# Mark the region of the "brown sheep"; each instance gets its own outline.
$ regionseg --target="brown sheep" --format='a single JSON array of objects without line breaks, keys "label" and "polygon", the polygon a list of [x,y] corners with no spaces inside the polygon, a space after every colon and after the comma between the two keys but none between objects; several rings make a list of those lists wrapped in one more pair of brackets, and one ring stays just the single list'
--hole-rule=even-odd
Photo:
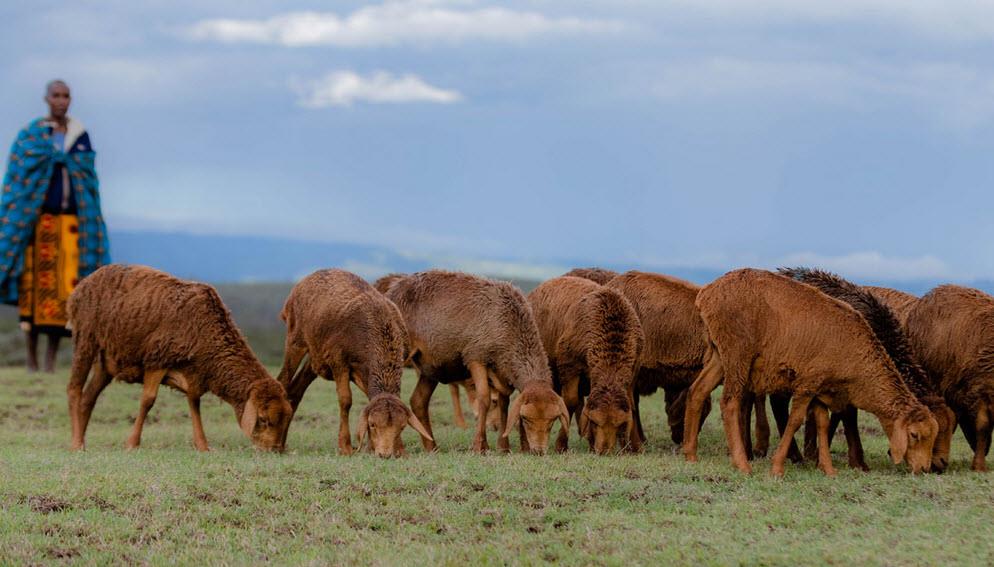
[{"label": "brown sheep", "polygon": [[875,414],[889,438],[892,459],[896,463],[906,460],[914,473],[929,469],[938,425],[926,407],[911,393],[890,357],[862,316],[847,304],[826,295],[812,287],[764,270],[744,269],[728,273],[702,289],[696,301],[708,330],[710,343],[708,359],[699,379],[692,385],[687,404],[685,453],[689,461],[696,461],[699,414],[703,402],[724,378],[721,406],[726,436],[734,465],[747,474],[750,470],[742,438],[740,411],[746,391],[755,394],[792,393],[793,403],[783,436],[773,458],[772,474],[782,476],[790,440],[803,423],[810,404],[814,406],[819,442],[819,468],[829,475],[834,475],[827,439],[830,410],[840,411],[849,404]]},{"label": "brown sheep", "polygon": [[329,269],[318,271],[302,279],[292,290],[283,307],[281,318],[287,325],[285,360],[279,380],[287,390],[291,406],[296,410],[306,390],[317,376],[333,379],[336,385],[340,415],[338,447],[342,454],[351,455],[353,451],[349,428],[349,415],[352,401],[351,380],[367,395],[369,402],[359,416],[358,443],[360,451],[368,434],[371,448],[380,457],[401,456],[405,453],[401,433],[408,424],[429,441],[430,436],[412,412],[400,399],[400,386],[408,339],[402,318],[396,306],[361,278],[345,270]]},{"label": "brown sheep", "polygon": [[[141,266],[108,265],[99,269],[82,281],[70,296],[67,308],[74,335],[74,352],[68,395],[74,449],[83,449],[86,430],[96,399],[112,379],[143,385],[140,410],[127,443],[128,448],[139,447],[144,422],[156,399],[160,384],[166,384],[186,394],[193,424],[193,442],[198,450],[209,451],[200,416],[200,398],[209,391],[232,405],[241,428],[257,448],[283,452],[292,411],[283,387],[271,377],[252,352],[214,288],[206,284],[184,281],[150,268]],[[87,377],[96,362],[94,375],[87,384]]]},{"label": "brown sheep", "polygon": [[[638,318],[630,303],[618,292],[582,278],[565,276],[544,282],[531,292],[528,296],[553,373],[553,379],[572,417],[579,409],[578,422],[580,434],[587,439],[594,453],[603,455],[613,451],[615,443],[620,440],[621,447],[638,452],[641,446],[632,411],[635,364],[644,339]],[[568,449],[568,430],[561,428],[556,446],[561,453]]]},{"label": "brown sheep", "polygon": [[917,302],[919,298],[916,296],[905,292],[886,287],[870,286],[862,286],[863,289],[869,292],[879,301],[890,308],[902,325],[905,323],[908,314]]},{"label": "brown sheep", "polygon": [[[926,406],[935,418],[939,427],[932,460],[932,470],[942,472],[947,466],[956,419],[935,385],[914,357],[906,334],[894,312],[871,290],[854,284],[832,273],[804,268],[781,268],[779,274],[813,286],[826,294],[848,304],[863,316],[895,364],[908,387],[918,400]],[[857,424],[857,411],[850,406],[841,416],[833,413],[829,433],[830,441],[840,417],[845,424],[845,432],[849,447],[850,466],[868,471],[863,457]],[[809,416],[809,422],[805,430],[805,454],[813,458],[816,453],[815,431],[813,416]],[[891,298],[906,294],[888,289]]]},{"label": "brown sheep", "polygon": [[590,267],[588,268],[575,268],[562,275],[565,276],[577,277],[592,281],[598,284],[603,285],[607,284],[610,280],[619,275],[618,272],[598,267]]},{"label": "brown sheep", "polygon": [[[412,409],[431,434],[428,406],[431,395],[438,383],[452,383],[454,377],[472,376],[476,390],[476,403],[479,414],[472,448],[479,453],[487,450],[486,429],[491,387],[497,390],[501,433],[497,446],[504,451],[509,449],[508,436],[513,427],[520,426],[522,450],[543,454],[547,449],[549,431],[556,418],[568,429],[569,414],[562,398],[555,393],[547,360],[531,310],[521,292],[510,283],[493,281],[462,273],[433,270],[410,275],[392,285],[387,294],[403,314],[411,340],[411,359],[418,370],[419,380],[411,399]],[[508,413],[509,396],[515,390],[520,392]],[[426,449],[435,450],[434,442],[423,440]]]},{"label": "brown sheep", "polygon": [[952,285],[943,285],[934,289],[920,299],[908,314],[906,325],[912,346],[921,364],[932,378],[957,416],[959,424],[974,453],[972,470],[986,471],[985,457],[990,448],[992,428],[994,424],[994,297],[975,289]]},{"label": "brown sheep", "polygon": [[[629,271],[614,278],[605,286],[619,292],[630,301],[639,318],[645,338],[644,348],[641,349],[634,393],[634,413],[638,432],[643,443],[645,439],[639,412],[639,398],[653,393],[660,387],[664,390],[667,416],[673,442],[679,446],[683,440],[685,397],[687,389],[702,369],[707,348],[707,331],[694,303],[700,288],[692,283],[670,276],[637,271]],[[705,409],[702,419],[708,414]]]},{"label": "brown sheep", "polygon": [[[472,379],[467,379],[456,381],[449,384],[450,395],[452,399],[454,424],[458,427],[465,429],[467,425],[462,408],[459,390],[460,386],[465,389],[469,402],[475,413],[475,390],[472,389]],[[399,273],[390,273],[379,278],[373,283],[373,287],[382,294],[386,295],[391,285],[407,276],[407,274]],[[489,424],[492,428],[496,429],[496,420],[492,418]],[[405,363],[405,367],[413,368],[413,365],[408,359]]]}]

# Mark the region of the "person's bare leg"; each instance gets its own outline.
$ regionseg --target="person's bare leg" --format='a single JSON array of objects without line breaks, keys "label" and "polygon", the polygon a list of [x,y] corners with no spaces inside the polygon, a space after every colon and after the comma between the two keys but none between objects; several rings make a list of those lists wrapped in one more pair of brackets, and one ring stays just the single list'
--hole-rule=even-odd
[{"label": "person's bare leg", "polygon": [[44,371],[47,373],[55,373],[56,362],[61,336],[53,333],[48,335],[48,341],[44,365]]},{"label": "person's bare leg", "polygon": [[25,337],[27,350],[26,357],[26,368],[29,373],[35,373],[39,370],[37,352],[38,334],[34,329],[25,332]]}]

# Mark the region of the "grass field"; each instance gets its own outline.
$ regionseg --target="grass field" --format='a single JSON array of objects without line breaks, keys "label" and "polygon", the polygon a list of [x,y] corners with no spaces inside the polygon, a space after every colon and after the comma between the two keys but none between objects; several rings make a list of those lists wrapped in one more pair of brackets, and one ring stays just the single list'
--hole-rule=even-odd
[{"label": "grass field", "polygon": [[[193,451],[185,398],[164,388],[146,426],[142,448],[129,453],[121,449],[137,407],[140,387],[114,384],[105,391],[94,412],[85,453],[70,453],[65,394],[66,373],[34,377],[10,368],[0,370],[0,564],[75,563],[250,564],[268,561],[280,564],[531,564],[547,562],[574,564],[887,564],[994,563],[994,476],[969,472],[969,453],[958,436],[949,473],[914,477],[886,462],[886,443],[875,420],[864,416],[864,437],[871,474],[844,469],[844,443],[835,443],[838,479],[828,479],[812,467],[788,467],[784,481],[768,477],[768,460],[759,461],[751,478],[733,472],[725,455],[720,423],[714,414],[703,431],[701,463],[688,465],[677,455],[664,430],[660,395],[643,400],[650,442],[644,455],[597,458],[573,432],[570,454],[541,457],[494,454],[481,457],[467,452],[471,433],[453,427],[447,389],[437,389],[432,414],[441,454],[422,454],[416,434],[408,428],[404,437],[412,456],[402,460],[381,460],[365,454],[348,458],[335,455],[337,408],[332,384],[320,380],[312,386],[290,431],[287,455],[256,454],[238,429],[231,409],[214,398],[205,398],[204,421],[213,452],[201,455]],[[364,397],[356,391],[352,422],[354,428]],[[409,393],[414,376],[406,376],[405,388]]]}]

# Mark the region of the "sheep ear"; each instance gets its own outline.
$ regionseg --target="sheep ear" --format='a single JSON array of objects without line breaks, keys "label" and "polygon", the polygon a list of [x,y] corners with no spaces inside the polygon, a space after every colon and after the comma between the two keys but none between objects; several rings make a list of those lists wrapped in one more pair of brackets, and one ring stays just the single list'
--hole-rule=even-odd
[{"label": "sheep ear", "polygon": [[568,432],[570,420],[570,414],[567,406],[562,398],[558,396],[559,405],[561,426],[564,431]]},{"label": "sheep ear", "polygon": [[509,410],[505,431],[500,436],[504,438],[508,437],[511,432],[518,424],[520,416],[520,411],[523,404],[524,398],[523,394],[519,394],[512,403]]},{"label": "sheep ear", "polygon": [[908,428],[904,417],[900,417],[894,424],[890,438],[890,451],[893,463],[898,464],[904,461],[907,452],[908,442]]},{"label": "sheep ear", "polygon": [[418,419],[415,415],[412,410],[408,409],[408,424],[414,429],[425,439],[429,441],[434,441],[432,437],[424,426]]},{"label": "sheep ear", "polygon": [[362,452],[368,431],[368,420],[367,413],[364,408],[360,415],[357,432],[357,451]]},{"label": "sheep ear", "polygon": [[586,437],[588,431],[589,421],[586,407],[584,407],[580,414],[578,418],[578,422],[579,432],[582,437]]},{"label": "sheep ear", "polygon": [[254,431],[258,413],[255,403],[254,397],[250,396],[243,409],[240,421],[240,426],[245,435],[251,438]]}]

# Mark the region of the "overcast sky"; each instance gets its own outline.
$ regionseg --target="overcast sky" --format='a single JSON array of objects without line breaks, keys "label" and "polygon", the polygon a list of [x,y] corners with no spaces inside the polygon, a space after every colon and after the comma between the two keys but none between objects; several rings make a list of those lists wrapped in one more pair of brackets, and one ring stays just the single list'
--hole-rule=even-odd
[{"label": "overcast sky", "polygon": [[4,3],[0,10],[0,75],[0,134],[10,139],[30,119],[43,113],[43,85],[50,78],[65,78],[74,90],[73,114],[87,125],[98,153],[105,212],[112,230],[144,228],[380,244],[406,252],[546,263],[561,259],[727,269],[744,265],[816,264],[862,279],[994,277],[994,3],[872,0],[646,1],[537,0],[532,2],[436,1],[346,2],[162,0],[153,2],[72,0],[67,2]]}]

